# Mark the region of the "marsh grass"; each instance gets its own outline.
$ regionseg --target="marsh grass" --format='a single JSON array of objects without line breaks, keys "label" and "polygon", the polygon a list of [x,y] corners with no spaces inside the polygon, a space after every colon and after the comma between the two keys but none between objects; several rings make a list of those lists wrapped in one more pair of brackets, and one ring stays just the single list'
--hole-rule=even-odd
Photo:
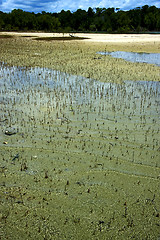
[{"label": "marsh grass", "polygon": [[13,38],[15,36],[9,35],[0,34],[0,39]]},{"label": "marsh grass", "polygon": [[104,82],[122,82],[126,80],[138,80],[159,81],[159,67],[150,64],[140,63],[131,63],[121,59],[114,59],[110,56],[102,56],[100,59],[96,53],[99,51],[114,51],[118,50],[122,51],[127,49],[128,51],[149,52],[160,51],[158,44],[148,44],[144,45],[132,44],[114,44],[106,43],[108,44],[101,43],[83,42],[83,40],[79,41],[44,41],[35,41],[29,38],[17,38],[11,39],[6,39],[5,41],[1,40],[0,49],[0,61],[8,64],[20,66],[33,66],[46,67],[65,72],[75,75],[80,75],[88,78],[92,78]]}]

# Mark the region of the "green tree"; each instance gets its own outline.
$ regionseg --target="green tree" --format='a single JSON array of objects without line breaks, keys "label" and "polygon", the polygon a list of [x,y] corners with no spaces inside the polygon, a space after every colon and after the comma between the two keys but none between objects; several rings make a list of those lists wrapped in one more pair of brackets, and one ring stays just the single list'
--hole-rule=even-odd
[{"label": "green tree", "polygon": [[3,12],[0,11],[0,30],[3,30],[4,26],[4,25],[3,14],[4,16]]},{"label": "green tree", "polygon": [[39,14],[37,17],[38,30],[51,31],[49,32],[55,31],[60,27],[60,23],[58,19],[53,16],[49,15],[51,14],[47,14],[41,13],[43,14]]},{"label": "green tree", "polygon": [[62,10],[60,13],[48,13],[44,11],[41,13],[36,14],[34,13],[26,12],[20,9],[15,9],[10,13],[6,13],[0,12],[0,30],[34,30],[57,31],[63,31],[61,32],[70,31],[95,31],[116,32],[123,33],[121,32],[138,31],[160,31],[160,9],[153,6],[144,5],[146,6],[136,8],[128,11],[123,11],[116,8],[116,12],[114,8],[98,8],[92,9],[90,6],[87,11],[80,9],[72,13],[69,10],[67,11]]},{"label": "green tree", "polygon": [[60,22],[61,26],[62,29],[67,31],[70,30],[72,18],[72,14],[69,10],[67,11],[62,10],[58,15],[58,18]]},{"label": "green tree", "polygon": [[77,30],[78,30],[82,31],[88,28],[89,27],[88,25],[87,16],[87,12],[85,10],[79,9],[77,11],[73,13],[72,17],[72,21],[71,23],[72,29]]}]

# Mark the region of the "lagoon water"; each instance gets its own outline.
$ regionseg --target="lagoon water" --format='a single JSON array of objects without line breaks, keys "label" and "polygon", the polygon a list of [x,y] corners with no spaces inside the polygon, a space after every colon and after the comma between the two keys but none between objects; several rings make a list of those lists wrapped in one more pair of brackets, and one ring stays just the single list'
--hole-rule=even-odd
[{"label": "lagoon water", "polygon": [[158,66],[160,66],[160,53],[142,53],[130,52],[120,51],[116,51],[114,52],[98,52],[98,54],[105,55],[110,55],[115,58],[121,58],[127,61],[136,62],[152,64],[154,64]]}]

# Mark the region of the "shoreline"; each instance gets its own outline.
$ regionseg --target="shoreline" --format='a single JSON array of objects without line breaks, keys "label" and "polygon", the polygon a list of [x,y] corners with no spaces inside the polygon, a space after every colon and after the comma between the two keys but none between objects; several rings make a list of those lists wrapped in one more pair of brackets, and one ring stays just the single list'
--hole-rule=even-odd
[{"label": "shoreline", "polygon": [[[149,33],[143,34],[110,34],[84,33],[73,33],[72,35],[74,36],[87,38],[89,39],[85,39],[82,41],[91,42],[98,42],[109,43],[107,42],[114,43],[121,43],[125,42],[136,43],[136,42],[140,43],[149,42],[153,43],[158,42],[160,45],[160,34],[147,34]],[[69,33],[55,33],[35,32],[0,32],[0,35],[5,35],[14,36],[21,37],[19,36],[41,37],[66,37],[70,36]]]}]

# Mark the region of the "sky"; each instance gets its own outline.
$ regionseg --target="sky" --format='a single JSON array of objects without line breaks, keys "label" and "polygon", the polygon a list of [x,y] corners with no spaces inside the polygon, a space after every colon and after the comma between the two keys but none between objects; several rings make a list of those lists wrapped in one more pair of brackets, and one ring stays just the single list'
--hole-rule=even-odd
[{"label": "sky", "polygon": [[122,10],[126,10],[133,9],[137,7],[141,7],[145,5],[154,6],[158,7],[156,8],[160,8],[160,0],[0,0],[0,11],[6,12],[10,12],[14,9],[22,9],[23,11],[34,12],[36,13],[44,11],[49,12],[60,12],[61,10],[65,10],[65,11],[69,10],[74,13],[77,9],[81,9],[86,10],[90,7],[93,8],[109,8],[113,7],[115,8],[119,8]]}]

